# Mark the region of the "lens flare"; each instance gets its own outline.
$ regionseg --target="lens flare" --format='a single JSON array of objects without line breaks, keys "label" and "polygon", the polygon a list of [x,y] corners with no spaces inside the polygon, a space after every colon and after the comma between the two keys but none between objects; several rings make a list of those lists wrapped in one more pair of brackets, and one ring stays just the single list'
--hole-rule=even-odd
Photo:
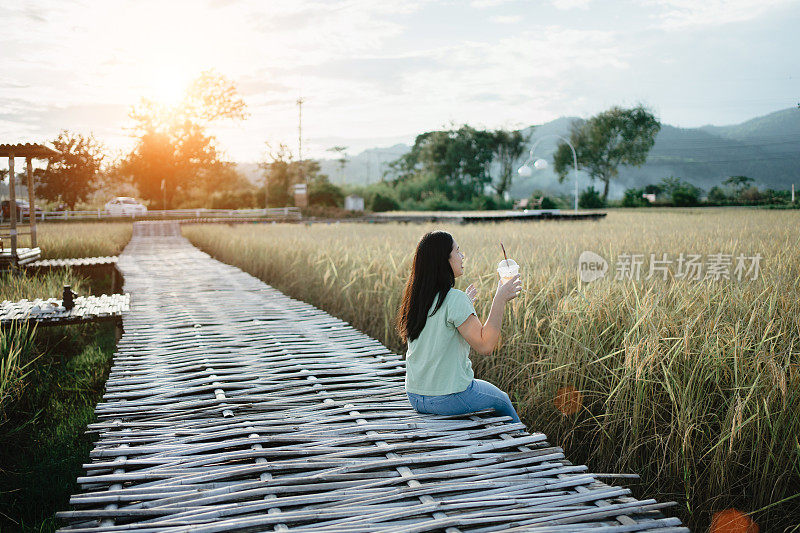
[{"label": "lens flare", "polygon": [[576,414],[582,407],[582,394],[574,386],[567,386],[559,389],[556,394],[554,401],[554,405],[560,412],[566,416]]},{"label": "lens flare", "polygon": [[759,533],[759,526],[746,514],[732,508],[715,513],[713,517],[710,529],[710,533]]}]

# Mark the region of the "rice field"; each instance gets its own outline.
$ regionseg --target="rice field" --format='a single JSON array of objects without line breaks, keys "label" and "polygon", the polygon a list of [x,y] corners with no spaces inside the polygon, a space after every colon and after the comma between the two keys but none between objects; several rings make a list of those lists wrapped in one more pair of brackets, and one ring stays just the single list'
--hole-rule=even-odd
[{"label": "rice field", "polygon": [[[0,336],[0,487],[0,531],[54,531],[56,527],[53,513],[65,505],[91,449],[91,438],[83,434],[87,424],[93,420],[94,406],[102,395],[114,349],[114,328],[107,323],[39,329],[24,326],[1,331]],[[131,237],[132,225],[124,223],[48,223],[38,225],[38,242],[44,258],[63,258],[118,255]],[[68,268],[34,275],[22,271],[19,276],[0,272],[0,300],[13,300],[56,297],[60,299],[65,283],[81,295],[109,292],[109,279],[89,279]],[[29,246],[28,236],[20,238],[20,246]]]},{"label": "rice field", "polygon": [[[37,225],[37,244],[42,250],[42,258],[65,258],[107,256],[118,255],[130,239],[133,226],[128,222],[113,223],[46,223]],[[8,272],[0,273],[0,300],[12,300],[61,297],[64,285],[68,284],[79,294],[93,294],[93,285],[99,285],[69,269],[63,269],[45,273],[14,275]],[[26,328],[4,332],[0,336],[2,347],[0,354],[0,421],[4,416],[6,405],[14,398],[18,396],[27,375],[26,369],[32,364],[33,352],[31,341],[34,333]],[[19,246],[30,246],[29,236],[20,238]]]},{"label": "rice field", "polygon": [[45,223],[37,225],[37,243],[42,251],[42,258],[66,258],[112,256],[119,255],[132,236],[132,222],[85,222],[83,223]]},{"label": "rice field", "polygon": [[[118,255],[130,239],[132,232],[132,223],[121,222],[117,223],[47,223],[37,225],[38,245],[42,250],[42,258],[68,258]],[[0,273],[0,300],[12,300],[61,297],[64,285],[69,284],[78,294],[90,294],[97,283],[77,274],[71,269],[62,269],[44,273],[15,275],[8,272]],[[27,374],[26,370],[32,363],[34,351],[32,347],[33,329],[24,327],[3,332],[0,338],[2,349],[0,353],[0,421],[4,416],[6,404],[14,398],[22,388]],[[21,238],[20,246],[30,246],[29,236]]]},{"label": "rice field", "polygon": [[[485,321],[497,283],[496,264],[502,257],[499,241],[520,265],[524,292],[506,308],[501,343],[488,357],[471,354],[476,377],[489,380],[508,392],[529,430],[544,432],[575,461],[588,464],[593,472],[638,473],[637,496],[679,500],[681,517],[696,531],[707,530],[715,513],[734,508],[746,513],[765,531],[800,531],[800,302],[799,212],[741,209],[610,210],[606,220],[596,221],[449,225],[357,224],[186,226],[182,231],[193,243],[216,258],[239,267],[284,292],[342,318],[401,354],[406,349],[394,331],[394,318],[417,241],[428,229],[450,230],[466,256],[464,276],[455,282],[458,289],[474,283],[479,292],[474,307]],[[593,251],[608,262],[606,277],[588,284],[580,280],[577,261],[582,251]],[[689,263],[678,264],[679,254],[700,256],[703,273],[716,274],[698,280],[680,276]],[[641,253],[641,275],[616,278],[633,256],[635,265]],[[674,262],[651,263],[656,274],[648,279],[651,255]]]}]

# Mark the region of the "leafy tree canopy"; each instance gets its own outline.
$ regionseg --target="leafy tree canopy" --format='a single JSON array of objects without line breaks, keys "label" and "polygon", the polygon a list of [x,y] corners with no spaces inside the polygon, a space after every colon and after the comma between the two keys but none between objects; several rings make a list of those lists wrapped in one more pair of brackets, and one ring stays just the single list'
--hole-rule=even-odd
[{"label": "leafy tree canopy", "polygon": [[330,183],[328,175],[320,173],[321,168],[319,162],[313,160],[295,161],[291,152],[287,145],[282,143],[276,146],[267,144],[267,151],[265,160],[261,162],[260,166],[264,173],[267,191],[267,202],[270,207],[280,207],[294,205],[293,185],[297,183],[305,183],[307,178],[308,186],[309,204],[339,206],[343,204],[344,196],[340,188]]},{"label": "leafy tree canopy", "polygon": [[[592,179],[598,179],[604,183],[603,202],[607,199],[610,180],[618,175],[618,169],[620,165],[640,166],[645,163],[649,151],[655,143],[655,138],[660,129],[660,124],[651,113],[641,106],[630,109],[624,109],[616,106],[585,121],[577,121],[573,125],[569,140],[574,147],[580,167],[587,171]],[[554,168],[562,183],[573,166],[573,154],[568,144],[560,142],[554,154]]]},{"label": "leafy tree canopy", "polygon": [[749,177],[745,176],[738,175],[729,177],[722,183],[736,189],[740,193],[744,190],[748,188],[755,180]]},{"label": "leafy tree canopy", "polygon": [[215,144],[215,138],[205,131],[210,123],[225,119],[240,120],[246,117],[246,105],[239,96],[233,83],[212,70],[204,72],[189,85],[181,102],[174,106],[166,106],[144,98],[131,110],[130,115],[134,122],[132,133],[136,139],[135,147],[121,162],[120,171],[131,176],[143,198],[161,203],[162,196],[166,198],[166,208],[170,208],[178,198],[190,196],[197,190],[209,193],[215,190],[230,171],[230,164],[222,162]]},{"label": "leafy tree canopy", "polygon": [[47,170],[36,169],[36,194],[50,201],[65,202],[72,210],[77,202],[86,200],[96,187],[95,181],[104,158],[103,152],[104,148],[91,134],[87,136],[64,130],[51,143],[59,155],[51,158]]},{"label": "leafy tree canopy", "polygon": [[[416,137],[415,142],[410,151],[389,164],[390,172],[395,175],[394,185],[414,180],[433,178],[433,193],[441,193],[446,200],[467,201],[482,194],[487,186],[493,188],[500,196],[510,187],[515,163],[523,152],[526,139],[519,131],[510,132],[502,130],[493,131],[481,130],[465,125],[455,129],[426,132]],[[500,166],[500,178],[493,184],[492,165],[496,161]]]}]

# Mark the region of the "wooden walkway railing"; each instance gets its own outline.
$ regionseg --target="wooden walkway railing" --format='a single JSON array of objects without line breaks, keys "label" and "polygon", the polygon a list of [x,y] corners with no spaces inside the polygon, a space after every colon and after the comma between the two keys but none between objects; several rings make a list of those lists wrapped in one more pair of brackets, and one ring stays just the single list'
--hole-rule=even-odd
[{"label": "wooden walkway railing", "polygon": [[431,531],[687,531],[676,518],[665,518],[658,510],[672,504],[631,498],[628,489],[602,484],[583,466],[571,464],[541,433],[531,433],[491,410],[456,416],[418,415],[410,406],[403,389],[404,362],[380,343],[314,307],[292,299],[234,267],[215,261],[179,236],[151,236],[159,231],[150,228],[135,232],[118,264],[125,278],[125,290],[133,296],[103,400],[96,408],[98,421],[89,428],[99,437],[80,483],[81,492],[71,498],[71,510],[56,514],[68,524],[61,531],[209,532],[238,531],[412,532]]}]

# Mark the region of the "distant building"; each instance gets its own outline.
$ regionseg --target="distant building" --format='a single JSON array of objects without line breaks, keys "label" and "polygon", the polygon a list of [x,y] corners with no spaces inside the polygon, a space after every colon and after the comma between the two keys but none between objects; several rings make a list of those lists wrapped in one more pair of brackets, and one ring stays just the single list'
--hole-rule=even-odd
[{"label": "distant building", "polygon": [[527,208],[529,203],[529,198],[525,198],[520,200],[515,201],[514,206],[513,204],[513,209],[525,209]]},{"label": "distant building", "polygon": [[303,208],[308,206],[308,201],[307,188],[305,183],[300,184],[294,184],[294,196],[295,206]]},{"label": "distant building", "polygon": [[364,211],[364,200],[362,197],[355,195],[350,195],[345,198],[345,209],[352,211]]},{"label": "distant building", "polygon": [[656,200],[656,194],[649,194],[645,193],[641,195],[644,199],[648,200],[649,203],[654,203]]}]

